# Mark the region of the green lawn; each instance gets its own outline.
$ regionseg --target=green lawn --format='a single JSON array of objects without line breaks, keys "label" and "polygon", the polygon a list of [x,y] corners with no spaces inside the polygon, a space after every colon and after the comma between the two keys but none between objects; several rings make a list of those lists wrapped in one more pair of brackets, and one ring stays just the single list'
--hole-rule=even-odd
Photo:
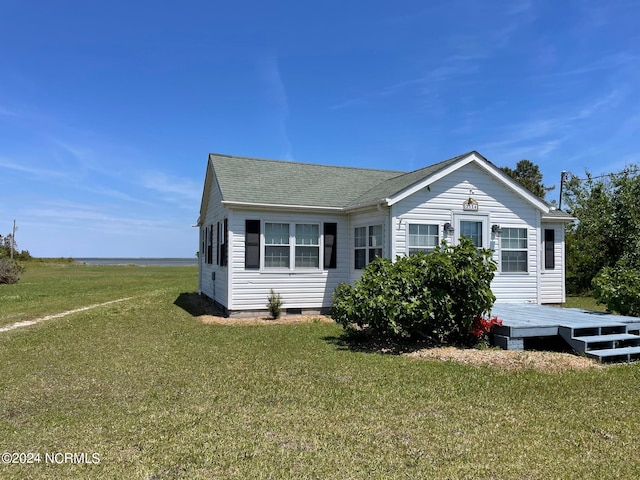
[{"label": "green lawn", "polygon": [[[207,325],[174,303],[182,293],[196,291],[197,271],[191,267],[105,267],[32,265],[18,285],[0,287],[0,322],[4,324],[128,296],[132,299],[0,334],[0,452],[39,452],[43,464],[0,464],[0,478],[128,478],[132,479],[285,478],[378,478],[382,479],[449,478],[640,478],[639,435],[640,365],[614,365],[603,370],[549,374],[532,371],[509,373],[484,368],[409,359],[405,357],[350,351],[340,340],[341,328],[327,323],[256,326]],[[44,454],[60,452],[99,454],[100,464],[44,464]]]},{"label": "green lawn", "polygon": [[597,303],[593,297],[582,296],[572,295],[567,295],[565,304],[564,305],[565,308],[578,308],[587,310],[598,311],[606,311],[606,306],[602,304]]}]

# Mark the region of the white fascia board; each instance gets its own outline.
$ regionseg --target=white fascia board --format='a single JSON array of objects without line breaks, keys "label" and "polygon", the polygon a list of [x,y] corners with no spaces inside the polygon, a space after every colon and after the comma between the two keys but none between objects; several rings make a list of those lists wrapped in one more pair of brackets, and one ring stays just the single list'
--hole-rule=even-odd
[{"label": "white fascia board", "polygon": [[508,176],[508,175],[492,165],[479,159],[476,159],[476,163],[482,168],[493,175],[497,180],[521,196],[540,210],[543,214],[549,212],[550,208],[548,204],[523,187],[515,180]]},{"label": "white fascia board", "polygon": [[542,222],[549,223],[570,223],[577,220],[578,219],[569,215],[568,215],[560,217],[558,216],[547,216],[543,214],[541,218]]},{"label": "white fascia board", "polygon": [[427,177],[410,187],[387,199],[386,200],[387,204],[390,206],[425,188],[431,184],[445,177],[456,170],[469,163],[475,160],[479,163],[481,163],[474,153],[439,171]]},{"label": "white fascia board", "polygon": [[304,205],[269,204],[263,203],[242,202],[234,201],[224,201],[220,202],[227,207],[251,208],[268,209],[281,209],[292,210],[327,211],[343,213],[344,209],[341,207],[308,206]]},{"label": "white fascia board", "polygon": [[198,225],[202,224],[199,222],[203,222],[206,217],[206,211],[208,207],[208,203],[210,195],[211,187],[211,178],[213,175],[213,170],[210,158],[207,163],[207,167],[205,175],[205,179],[201,201],[200,212],[198,220]]},{"label": "white fascia board", "polygon": [[384,207],[389,207],[388,203],[389,199],[381,199],[383,200],[378,200],[371,202],[364,203],[348,207],[341,210],[346,213],[358,213],[359,210],[365,212],[371,210],[379,210]]},{"label": "white fascia board", "polygon": [[473,162],[493,176],[496,180],[508,187],[544,213],[550,212],[549,206],[543,201],[518,184],[515,180],[511,179],[508,175],[477,156],[474,152],[466,157],[439,171],[386,200],[388,204],[392,205],[415,193],[433,183],[445,177],[460,168],[468,164]]}]

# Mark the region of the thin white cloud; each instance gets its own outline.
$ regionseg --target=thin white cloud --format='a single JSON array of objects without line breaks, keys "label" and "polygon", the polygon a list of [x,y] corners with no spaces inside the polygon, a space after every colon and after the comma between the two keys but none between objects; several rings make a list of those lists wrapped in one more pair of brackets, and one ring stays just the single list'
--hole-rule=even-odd
[{"label": "thin white cloud", "polygon": [[62,200],[51,200],[34,208],[25,209],[20,212],[22,216],[32,222],[36,219],[38,224],[53,223],[57,225],[75,226],[84,229],[117,231],[124,233],[130,233],[132,228],[167,228],[170,223],[165,219],[161,217],[154,219],[134,215],[128,216],[118,215],[113,207],[105,206],[88,205]]},{"label": "thin white cloud", "polygon": [[284,152],[283,158],[293,160],[293,149],[288,135],[287,124],[289,113],[289,104],[285,86],[280,69],[279,60],[276,54],[272,53],[262,56],[260,63],[260,71],[264,81],[266,90],[267,97],[271,105],[279,139]]},{"label": "thin white cloud", "polygon": [[163,195],[164,198],[169,201],[183,203],[185,202],[192,207],[198,204],[201,199],[201,190],[202,186],[198,183],[190,179],[171,177],[164,173],[160,172],[152,172],[144,175],[141,181],[142,186],[147,189],[155,191]]},{"label": "thin white cloud", "polygon": [[2,158],[0,158],[0,170],[2,168],[25,174],[39,178],[69,178],[69,174],[63,171],[47,169],[36,166],[32,166],[24,163],[16,163],[15,161]]},{"label": "thin white cloud", "polygon": [[588,119],[602,110],[613,108],[617,107],[623,99],[625,94],[621,89],[614,89],[600,98],[596,98],[590,103],[579,109],[578,113],[576,115],[576,119]]}]

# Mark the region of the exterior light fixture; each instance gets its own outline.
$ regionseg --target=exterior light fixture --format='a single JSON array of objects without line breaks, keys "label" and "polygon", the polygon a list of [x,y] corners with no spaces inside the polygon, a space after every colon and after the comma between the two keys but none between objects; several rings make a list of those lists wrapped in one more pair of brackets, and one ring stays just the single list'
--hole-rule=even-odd
[{"label": "exterior light fixture", "polygon": [[493,224],[491,228],[492,233],[498,235],[499,235],[502,233],[502,229],[499,224]]},{"label": "exterior light fixture", "polygon": [[452,223],[446,222],[443,227],[445,235],[446,234],[452,234],[454,231],[454,227],[450,224]]}]

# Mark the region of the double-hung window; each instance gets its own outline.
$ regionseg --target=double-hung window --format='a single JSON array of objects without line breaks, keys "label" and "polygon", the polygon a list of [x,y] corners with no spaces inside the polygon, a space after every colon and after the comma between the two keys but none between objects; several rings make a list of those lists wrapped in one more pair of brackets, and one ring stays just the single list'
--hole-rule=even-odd
[{"label": "double-hung window", "polygon": [[504,228],[503,226],[501,236],[501,271],[504,273],[526,273],[528,270],[528,253],[527,228]]},{"label": "double-hung window", "polygon": [[[264,268],[297,269],[320,269],[320,255],[321,241],[319,224],[264,222]],[[260,263],[259,244],[259,221],[248,220],[247,225],[246,247],[250,253],[245,260],[245,268],[258,268]],[[329,253],[329,263],[325,262],[325,268],[335,268],[334,250],[336,224],[328,223],[325,227],[325,234],[333,232]]]},{"label": "double-hung window", "polygon": [[320,249],[319,224],[295,224],[295,268],[319,268],[320,264]]},{"label": "double-hung window", "polygon": [[265,228],[264,239],[265,249],[264,264],[265,268],[290,268],[290,225],[287,223],[265,223]]},{"label": "double-hung window", "polygon": [[372,262],[377,257],[381,257],[383,249],[383,229],[382,225],[369,225],[371,226],[356,227],[354,230],[354,269],[363,269],[367,264]]},{"label": "double-hung window", "polygon": [[430,224],[409,224],[408,253],[411,255],[421,251],[428,253],[434,250],[434,248],[438,245],[439,239],[438,225]]}]

